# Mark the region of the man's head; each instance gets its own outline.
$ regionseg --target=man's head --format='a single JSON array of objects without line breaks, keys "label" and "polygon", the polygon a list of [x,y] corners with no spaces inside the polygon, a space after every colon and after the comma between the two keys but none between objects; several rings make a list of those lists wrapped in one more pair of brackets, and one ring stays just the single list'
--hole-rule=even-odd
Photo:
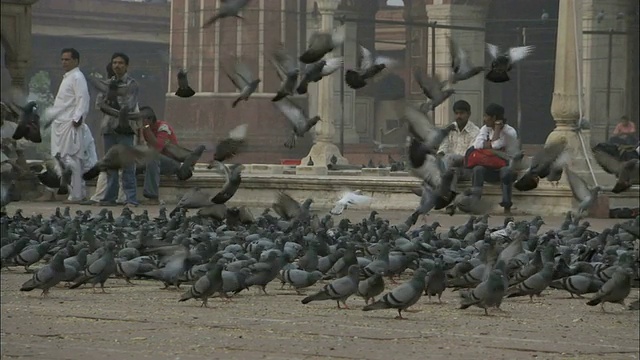
[{"label": "man's head", "polygon": [[626,125],[627,124],[630,122],[629,117],[625,115],[623,115],[620,120],[622,123]]},{"label": "man's head", "polygon": [[141,108],[140,106],[140,111],[142,119],[145,124],[149,124],[151,125],[156,123],[157,122],[157,118],[153,109],[149,106],[142,106]]},{"label": "man's head", "polygon": [[459,100],[454,103],[453,108],[455,119],[459,129],[463,129],[468,122],[470,115],[470,104],[463,100]]},{"label": "man's head", "polygon": [[485,125],[493,128],[496,122],[506,123],[504,116],[504,108],[500,105],[492,103],[486,107],[485,112],[483,119]]},{"label": "man's head", "polygon": [[74,68],[78,67],[80,59],[80,54],[76,49],[72,48],[65,48],[61,50],[61,62],[63,70],[67,72],[74,69]]},{"label": "man's head", "polygon": [[115,52],[111,58],[111,63],[112,69],[116,76],[116,77],[120,78],[126,74],[128,70],[129,62],[129,56],[121,52]]}]

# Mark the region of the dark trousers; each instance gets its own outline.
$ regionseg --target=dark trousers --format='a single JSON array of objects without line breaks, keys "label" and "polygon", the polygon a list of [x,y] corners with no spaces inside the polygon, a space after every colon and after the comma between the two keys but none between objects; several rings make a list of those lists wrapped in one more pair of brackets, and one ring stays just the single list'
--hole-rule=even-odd
[{"label": "dark trousers", "polygon": [[513,175],[511,171],[508,167],[504,167],[498,170],[494,169],[490,169],[482,166],[477,166],[473,168],[472,181],[473,187],[478,187],[482,188],[485,181],[492,183],[500,183],[502,190],[502,201],[500,205],[506,208],[510,208],[512,204],[511,197],[512,199],[512,193]]}]

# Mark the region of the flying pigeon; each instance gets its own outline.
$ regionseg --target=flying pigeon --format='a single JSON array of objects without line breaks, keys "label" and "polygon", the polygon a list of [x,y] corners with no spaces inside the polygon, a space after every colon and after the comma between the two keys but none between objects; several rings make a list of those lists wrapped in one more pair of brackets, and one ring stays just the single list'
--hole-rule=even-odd
[{"label": "flying pigeon", "polygon": [[396,62],[392,59],[382,56],[376,56],[374,57],[370,50],[360,45],[360,60],[358,69],[350,69],[345,72],[345,81],[350,88],[355,89],[359,89],[366,86],[368,79],[372,78],[388,67],[393,66]]},{"label": "flying pigeon", "polygon": [[529,56],[535,48],[533,45],[516,47],[512,47],[505,53],[500,53],[498,46],[487,43],[487,50],[492,59],[491,70],[486,74],[485,78],[489,81],[496,83],[501,83],[509,80],[508,72],[512,69],[513,65]]},{"label": "flying pigeon", "polygon": [[291,149],[295,147],[296,143],[296,138],[300,137],[301,138],[322,119],[318,116],[316,116],[309,118],[305,111],[300,107],[287,98],[286,98],[274,103],[274,104],[287,119],[292,126],[293,130],[290,137],[285,143],[285,147]]},{"label": "flying pigeon", "polygon": [[345,30],[344,26],[341,26],[332,31],[319,31],[315,32],[310,36],[307,50],[299,57],[300,61],[306,64],[311,64],[320,60],[328,53],[343,43],[345,39]]},{"label": "flying pigeon", "polygon": [[330,212],[333,215],[341,215],[348,206],[365,204],[370,202],[374,199],[366,195],[362,195],[362,191],[358,190],[352,192],[344,192],[341,197],[333,208]]},{"label": "flying pigeon", "polygon": [[221,2],[220,7],[215,15],[207,20],[203,25],[203,28],[207,28],[213,25],[217,21],[224,18],[231,17],[235,17],[241,19],[245,19],[239,15],[240,11],[245,7],[246,7],[251,0],[225,0]]}]

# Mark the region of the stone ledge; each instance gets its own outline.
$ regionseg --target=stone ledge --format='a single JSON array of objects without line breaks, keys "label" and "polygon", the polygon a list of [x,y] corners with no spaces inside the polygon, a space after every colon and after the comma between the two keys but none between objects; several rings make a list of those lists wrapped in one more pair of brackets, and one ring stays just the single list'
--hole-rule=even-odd
[{"label": "stone ledge", "polygon": [[[313,198],[315,208],[330,208],[343,191],[360,189],[364,194],[374,198],[371,204],[360,209],[413,211],[419,202],[419,198],[410,191],[422,182],[411,176],[355,176],[349,170],[347,174],[309,175],[243,173],[241,187],[229,204],[244,205],[252,207],[269,207],[275,199],[275,194],[280,190],[286,191],[293,197],[301,201],[308,197]],[[514,213],[545,215],[561,215],[577,206],[567,185],[556,188],[542,181],[538,189],[526,192],[513,191]],[[185,183],[169,177],[161,177],[161,198],[168,203],[174,203],[188,188],[197,187],[212,193],[220,189],[224,182],[223,176],[210,170],[204,172],[196,169],[194,176]],[[635,186],[623,194],[607,194],[611,207],[638,207],[639,186]],[[501,191],[499,185],[485,184],[484,198],[496,205],[490,211],[495,214],[502,213],[502,208],[497,205],[501,199]],[[138,176],[138,194],[142,194],[143,178]],[[458,187],[461,191],[471,185],[469,182],[461,182]],[[90,194],[94,191],[95,181],[88,183]]]}]

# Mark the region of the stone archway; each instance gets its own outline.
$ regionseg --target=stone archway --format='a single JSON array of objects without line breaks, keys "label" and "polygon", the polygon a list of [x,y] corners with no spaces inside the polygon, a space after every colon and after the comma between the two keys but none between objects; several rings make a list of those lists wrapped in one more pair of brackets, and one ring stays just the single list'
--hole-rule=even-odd
[{"label": "stone archway", "polygon": [[31,6],[38,0],[1,0],[1,21],[0,36],[2,45],[5,50],[5,65],[11,76],[12,96],[15,101],[19,101],[26,96],[26,85],[25,78],[27,70],[31,60]]}]

